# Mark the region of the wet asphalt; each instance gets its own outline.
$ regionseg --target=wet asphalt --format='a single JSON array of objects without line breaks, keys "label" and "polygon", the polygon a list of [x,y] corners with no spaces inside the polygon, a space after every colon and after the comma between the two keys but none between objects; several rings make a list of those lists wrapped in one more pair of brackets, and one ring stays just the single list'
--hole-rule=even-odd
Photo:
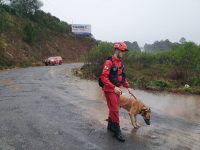
[{"label": "wet asphalt", "polygon": [[14,69],[0,72],[0,150],[77,150],[81,149],[86,150],[147,150],[200,150],[200,119],[198,113],[194,119],[186,119],[175,115],[171,115],[157,109],[152,106],[153,116],[150,127],[145,124],[141,117],[137,117],[141,123],[141,128],[137,130],[132,127],[126,111],[120,109],[120,118],[122,131],[126,139],[126,143],[121,143],[116,140],[110,132],[106,130],[107,107],[101,90],[95,82],[81,79],[72,75],[71,69],[82,66],[82,64],[66,64],[59,66],[53,66],[33,67],[21,69]]}]

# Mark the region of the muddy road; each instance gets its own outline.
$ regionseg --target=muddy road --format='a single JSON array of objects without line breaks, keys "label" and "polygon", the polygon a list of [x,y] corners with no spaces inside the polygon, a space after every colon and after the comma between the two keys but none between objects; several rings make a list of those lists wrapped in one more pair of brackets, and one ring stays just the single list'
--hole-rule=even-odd
[{"label": "muddy road", "polygon": [[[122,131],[126,138],[126,143],[120,143],[112,137],[112,134],[107,132],[106,128],[107,108],[102,92],[96,83],[91,81],[83,80],[73,76],[71,72],[72,68],[80,66],[82,64],[66,64],[61,66],[33,67],[22,69],[16,69],[0,72],[0,150],[50,150],[85,149],[110,150],[114,149],[125,150],[190,150],[200,150],[200,96],[189,96],[168,94],[162,93],[163,94],[150,93],[138,90],[135,91],[135,95],[151,107],[153,112],[153,116],[150,127],[145,124],[141,117],[138,117],[141,127],[137,130],[132,128],[127,112],[120,109],[120,118]],[[124,88],[125,95],[129,96],[126,92]]]}]

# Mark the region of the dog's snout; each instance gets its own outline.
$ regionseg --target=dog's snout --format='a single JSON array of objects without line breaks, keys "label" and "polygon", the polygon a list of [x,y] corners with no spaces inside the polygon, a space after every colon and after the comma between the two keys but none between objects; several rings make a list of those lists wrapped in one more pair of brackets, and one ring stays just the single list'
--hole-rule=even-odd
[{"label": "dog's snout", "polygon": [[146,124],[149,125],[150,125],[150,120],[148,119],[144,119]]}]

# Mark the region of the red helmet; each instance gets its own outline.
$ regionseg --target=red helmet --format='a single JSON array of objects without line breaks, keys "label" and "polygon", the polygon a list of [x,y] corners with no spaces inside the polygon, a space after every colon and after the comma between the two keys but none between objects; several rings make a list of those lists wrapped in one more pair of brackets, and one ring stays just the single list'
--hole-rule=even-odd
[{"label": "red helmet", "polygon": [[116,42],[118,43],[114,43],[114,48],[119,50],[122,51],[128,51],[126,44],[123,42]]}]

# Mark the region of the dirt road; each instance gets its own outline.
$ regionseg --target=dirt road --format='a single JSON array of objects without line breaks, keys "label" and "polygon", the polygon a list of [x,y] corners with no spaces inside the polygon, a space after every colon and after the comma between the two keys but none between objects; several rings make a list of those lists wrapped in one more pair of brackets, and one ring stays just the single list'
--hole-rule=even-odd
[{"label": "dirt road", "polygon": [[137,150],[200,150],[200,97],[191,96],[185,99],[181,96],[170,96],[166,94],[158,95],[137,90],[135,91],[135,95],[141,99],[151,107],[153,112],[152,125],[150,126],[145,125],[141,117],[138,118],[142,125],[140,129],[136,130],[132,127],[126,111],[120,109],[120,118],[122,130],[126,138],[126,143],[120,143],[113,138],[111,133],[107,133],[105,120],[107,117],[107,107],[101,90],[95,82],[80,79],[72,75],[71,70],[72,68],[81,66],[81,64],[65,64],[67,65],[42,67],[33,67],[22,69],[16,69],[0,72],[0,150],[74,150],[78,149],[117,150],[128,150],[132,149]]}]

